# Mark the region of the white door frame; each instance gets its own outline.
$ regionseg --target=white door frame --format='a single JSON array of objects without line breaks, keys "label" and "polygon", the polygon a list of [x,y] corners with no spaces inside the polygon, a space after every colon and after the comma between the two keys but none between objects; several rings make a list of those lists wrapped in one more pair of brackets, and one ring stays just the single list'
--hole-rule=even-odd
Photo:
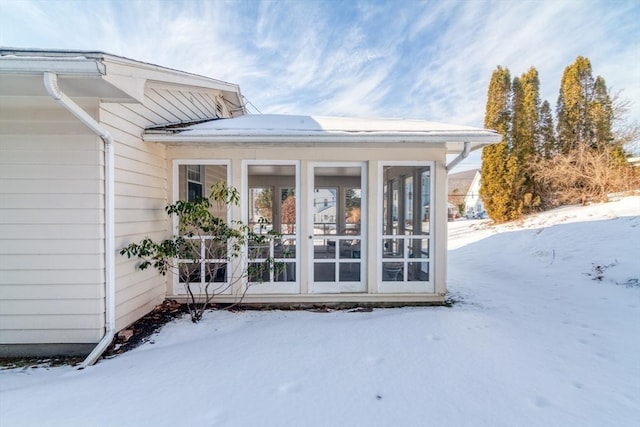
[{"label": "white door frame", "polygon": [[[307,191],[309,195],[305,214],[308,219],[308,238],[309,242],[307,256],[309,293],[367,293],[367,247],[368,235],[367,212],[368,208],[367,185],[368,162],[333,162],[309,162],[307,181]],[[343,262],[338,254],[339,250],[336,243],[336,279],[332,282],[315,282],[314,277],[315,264],[314,255],[314,217],[313,196],[315,189],[315,171],[316,167],[360,167],[361,210],[360,229],[360,256],[359,260],[360,270],[360,282],[339,282],[339,265]]]}]

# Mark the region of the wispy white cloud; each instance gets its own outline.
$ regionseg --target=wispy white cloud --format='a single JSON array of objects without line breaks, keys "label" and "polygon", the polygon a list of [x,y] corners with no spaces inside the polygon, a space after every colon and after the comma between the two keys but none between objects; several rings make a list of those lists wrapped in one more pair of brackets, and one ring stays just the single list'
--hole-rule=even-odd
[{"label": "wispy white cloud", "polygon": [[[360,2],[342,1],[181,1],[52,1],[4,0],[0,4],[0,44],[4,46],[99,50],[241,84],[242,92],[263,112],[310,113],[315,114],[399,116],[474,125],[482,125],[487,86],[492,72],[499,64],[508,67],[514,77],[534,65],[540,73],[542,97],[555,106],[562,71],[580,55],[590,57],[595,73],[604,76],[609,86],[624,90],[623,95],[633,100],[640,100],[640,6],[634,0],[600,1],[428,1]],[[640,121],[640,101],[635,101],[632,116]]]}]

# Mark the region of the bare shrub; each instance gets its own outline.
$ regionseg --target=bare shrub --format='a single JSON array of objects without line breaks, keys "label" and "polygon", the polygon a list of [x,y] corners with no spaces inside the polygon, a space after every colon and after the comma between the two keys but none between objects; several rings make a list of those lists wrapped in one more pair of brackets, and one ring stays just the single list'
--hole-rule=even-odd
[{"label": "bare shrub", "polygon": [[621,150],[616,147],[606,147],[593,149],[582,144],[565,154],[559,154],[549,159],[540,159],[533,167],[534,175],[542,195],[542,204],[547,207],[570,204],[607,201],[610,193],[630,190],[640,188],[640,171],[627,163]]}]

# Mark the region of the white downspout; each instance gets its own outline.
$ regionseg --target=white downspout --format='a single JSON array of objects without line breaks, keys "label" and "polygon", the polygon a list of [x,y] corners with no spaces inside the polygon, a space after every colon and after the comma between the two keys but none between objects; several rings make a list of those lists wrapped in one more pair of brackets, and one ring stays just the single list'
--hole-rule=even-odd
[{"label": "white downspout", "polygon": [[464,142],[464,144],[463,151],[446,166],[446,171],[449,172],[460,162],[466,158],[469,154],[471,150],[470,149],[471,145],[470,142]]},{"label": "white downspout", "polygon": [[81,364],[79,370],[95,363],[111,343],[115,334],[115,263],[114,254],[115,240],[114,207],[115,203],[114,192],[114,144],[113,139],[107,130],[103,127],[85,111],[59,89],[56,74],[49,72],[44,72],[44,85],[49,95],[56,101],[75,116],[102,139],[105,145],[105,227],[105,333],[101,340]]}]

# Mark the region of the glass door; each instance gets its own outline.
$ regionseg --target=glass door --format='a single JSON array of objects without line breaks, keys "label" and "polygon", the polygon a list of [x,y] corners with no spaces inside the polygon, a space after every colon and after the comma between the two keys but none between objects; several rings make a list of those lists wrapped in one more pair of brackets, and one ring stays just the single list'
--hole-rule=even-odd
[{"label": "glass door", "polygon": [[335,163],[333,164],[317,164],[312,167],[313,177],[312,181],[311,214],[313,223],[311,229],[313,234],[309,237],[312,241],[311,249],[312,253],[311,258],[312,265],[311,274],[312,291],[317,293],[366,292],[365,269],[363,250],[365,246],[364,212],[366,205],[364,198],[364,165],[360,163]]}]

